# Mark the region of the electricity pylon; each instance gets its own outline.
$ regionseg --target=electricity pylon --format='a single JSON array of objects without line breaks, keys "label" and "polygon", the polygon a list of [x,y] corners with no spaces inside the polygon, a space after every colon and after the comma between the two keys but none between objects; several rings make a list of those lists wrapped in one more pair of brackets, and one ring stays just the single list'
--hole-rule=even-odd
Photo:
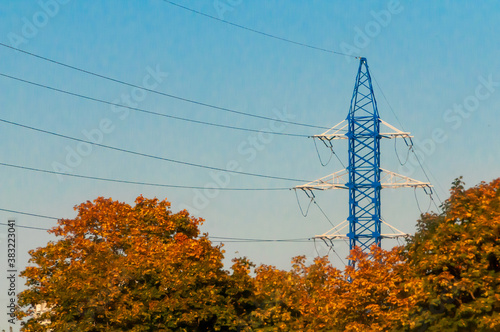
[{"label": "electricity pylon", "polygon": [[[346,119],[322,134],[313,136],[330,145],[332,140],[341,139],[348,139],[348,155],[349,161],[347,169],[339,171],[315,181],[295,187],[304,191],[338,189],[349,189],[349,216],[345,221],[323,234],[315,237],[325,240],[348,239],[350,250],[357,246],[367,252],[374,243],[380,247],[382,238],[394,238],[407,235],[387,224],[381,219],[381,204],[380,193],[382,188],[419,187],[426,188],[432,187],[429,183],[421,182],[399,174],[380,168],[380,138],[406,138],[411,139],[410,133],[401,131],[380,119],[374,94],[370,75],[366,58],[360,58],[360,62],[349,112]],[[394,230],[394,234],[383,234],[381,230],[382,224],[386,224]],[[381,132],[381,125],[388,128],[390,132]],[[345,235],[340,232],[347,227],[348,231]],[[349,261],[350,266],[354,263]]]}]

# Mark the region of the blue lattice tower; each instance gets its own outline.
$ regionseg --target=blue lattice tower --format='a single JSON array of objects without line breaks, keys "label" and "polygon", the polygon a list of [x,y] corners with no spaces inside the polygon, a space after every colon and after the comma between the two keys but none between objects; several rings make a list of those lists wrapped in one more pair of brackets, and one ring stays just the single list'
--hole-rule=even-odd
[{"label": "blue lattice tower", "polygon": [[349,231],[348,236],[351,249],[358,245],[364,250],[368,249],[375,243],[380,246],[381,240],[380,195],[380,121],[376,102],[366,59],[361,58],[348,117],[348,130],[347,134],[349,145],[348,153],[349,159],[349,180],[346,185],[349,189]]},{"label": "blue lattice tower", "polygon": [[[332,140],[339,139],[348,139],[348,167],[344,170],[339,171],[307,184],[295,187],[305,191],[335,189],[349,189],[349,217],[344,221],[324,234],[314,237],[325,240],[348,239],[350,250],[357,246],[367,252],[374,243],[380,247],[382,238],[393,238],[407,235],[393,227],[389,226],[394,232],[390,234],[382,234],[382,224],[387,224],[381,218],[381,188],[417,187],[430,188],[430,183],[421,182],[380,168],[380,144],[381,138],[411,138],[410,133],[401,131],[380,119],[369,70],[366,58],[361,58],[358,70],[353,94],[348,115],[346,119],[322,134],[313,136],[332,148]],[[390,132],[381,132],[381,124],[388,128]],[[348,231],[344,235],[340,232],[347,227]],[[307,194],[310,198],[315,196]]]}]

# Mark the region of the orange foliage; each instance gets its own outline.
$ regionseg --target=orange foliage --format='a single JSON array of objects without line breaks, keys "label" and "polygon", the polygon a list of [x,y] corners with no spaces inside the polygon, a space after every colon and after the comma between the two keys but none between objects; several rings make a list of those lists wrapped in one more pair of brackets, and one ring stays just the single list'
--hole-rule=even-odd
[{"label": "orange foliage", "polygon": [[59,226],[50,231],[61,238],[56,242],[51,242],[45,247],[30,252],[32,265],[20,274],[26,278],[28,289],[19,294],[19,305],[28,309],[18,311],[19,319],[31,315],[36,304],[46,303],[50,310],[40,316],[29,319],[23,327],[23,331],[41,331],[49,329],[56,331],[185,331],[202,328],[214,329],[223,326],[232,326],[237,319],[232,307],[228,305],[227,289],[231,286],[228,273],[222,269],[222,252],[219,247],[213,247],[206,236],[199,237],[198,227],[203,220],[190,217],[186,210],[172,214],[169,202],[138,197],[134,206],[102,198],[77,206],[78,216],[74,219],[59,220]]},{"label": "orange foliage", "polygon": [[496,331],[500,329],[500,178],[488,184],[484,182],[465,191],[462,180],[458,179],[451,190],[451,195],[444,205],[443,215],[427,214],[419,222],[419,231],[408,245],[408,255],[411,265],[412,277],[411,284],[415,291],[413,296],[418,304],[411,314],[410,327],[416,330],[440,331],[446,330],[481,331]]},{"label": "orange foliage", "polygon": [[500,179],[465,190],[460,179],[455,182],[442,214],[424,214],[418,222],[416,233],[405,246],[386,251],[374,246],[368,254],[356,247],[349,257],[355,264],[342,271],[331,266],[327,257],[318,257],[308,266],[304,256],[293,258],[290,272],[266,265],[256,267],[246,258],[233,259],[232,274],[222,268],[222,248],[212,246],[206,235],[200,236],[198,228],[203,220],[190,217],[186,210],[172,214],[169,202],[138,197],[134,206],[102,198],[79,205],[76,219],[59,220],[59,226],[50,231],[61,239],[30,252],[32,265],[22,272],[28,288],[19,295],[18,318],[30,317],[35,305],[45,303],[51,310],[28,320],[22,331],[42,331],[49,328],[55,331],[360,331],[500,331]]}]

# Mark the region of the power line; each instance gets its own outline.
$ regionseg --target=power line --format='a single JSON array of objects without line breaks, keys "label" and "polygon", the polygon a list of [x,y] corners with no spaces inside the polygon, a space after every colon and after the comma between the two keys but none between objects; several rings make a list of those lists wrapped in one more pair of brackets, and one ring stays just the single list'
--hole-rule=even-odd
[{"label": "power line", "polygon": [[416,190],[418,188],[414,188],[414,195],[417,206],[421,214],[422,215],[428,213],[430,209],[432,202],[433,201],[431,195],[428,196],[430,197],[428,206],[425,212],[421,209],[420,203],[417,197]]},{"label": "power line", "polygon": [[402,123],[392,107],[384,93],[375,77],[373,77],[374,80],[382,95],[392,113],[401,127],[402,130],[405,131],[405,129]]},{"label": "power line", "polygon": [[[259,243],[266,242],[306,242],[310,240],[309,238],[302,238],[280,239],[267,239],[249,238],[227,237],[212,236],[208,236],[209,239],[222,240],[226,240],[223,242],[261,242]],[[11,210],[0,208],[0,211],[14,213],[18,214],[50,219],[57,220],[62,219],[60,218],[52,217],[36,214],[19,211]],[[47,228],[32,226],[20,225],[16,224],[16,227],[30,229],[48,231],[51,229]],[[8,224],[4,223],[0,223],[0,225],[9,226]]]},{"label": "power line", "polygon": [[[423,166],[422,162],[421,162],[419,157],[418,156],[415,152],[412,144],[411,152],[413,153],[427,180],[427,181],[431,182],[428,175]],[[442,203],[442,202],[436,190],[433,192],[437,195],[436,196],[440,202],[441,205]],[[436,207],[438,210],[440,209],[436,206]],[[430,169],[428,169],[429,171],[430,173]],[[434,176],[433,177],[436,179]]]},{"label": "power line", "polygon": [[167,3],[199,15],[221,22],[244,30],[256,33],[261,35],[279,40],[293,44],[309,48],[320,51],[338,55],[341,55],[357,59],[360,57],[340,52],[318,47],[311,45],[295,41],[264,32],[257,30],[241,25],[224,20],[210,15],[179,4],[168,0],[162,0]]},{"label": "power line", "polygon": [[311,239],[307,238],[283,239],[265,239],[245,238],[224,237],[210,236],[208,237],[211,239],[215,239],[228,240],[223,242],[232,242],[230,241],[237,242],[307,242]]},{"label": "power line", "polygon": [[59,220],[59,218],[48,216],[37,214],[30,213],[19,211],[6,209],[0,208],[0,211],[9,212],[9,213],[13,213],[30,216],[34,216],[35,217],[48,219]]},{"label": "power line", "polygon": [[79,178],[102,181],[119,183],[150,186],[161,187],[175,188],[184,189],[203,189],[227,191],[271,191],[284,190],[288,190],[291,188],[231,188],[217,187],[195,186],[178,185],[168,184],[163,184],[143,182],[125,180],[105,178],[92,176],[88,176],[77,174],[71,174],[30,167],[16,165],[4,163],[0,162],[0,166],[4,166],[14,168],[31,171],[58,175]]},{"label": "power line", "polygon": [[229,129],[251,132],[264,133],[266,134],[277,135],[299,137],[308,137],[307,135],[303,135],[290,133],[286,133],[262,130],[252,129],[220,124],[209,122],[185,118],[156,112],[134,107],[119,104],[92,97],[86,96],[81,94],[75,93],[30,81],[16,77],[1,73],[0,72],[0,76],[15,80],[32,85],[65,94],[88,100],[105,104],[128,109],[152,115],[164,117],[183,121]]},{"label": "power line", "polygon": [[87,74],[120,84],[150,92],[155,94],[160,95],[185,102],[222,111],[262,119],[306,127],[324,129],[328,129],[328,127],[318,126],[301,123],[268,117],[244,112],[224,107],[214,105],[179,96],[158,91],[134,84],[97,73],[74,66],[42,56],[17,48],[8,45],[0,42],[0,46],[24,53],[24,54],[68,68]]},{"label": "power line", "polygon": [[[317,200],[314,200],[314,204],[317,206],[320,211],[330,224],[331,225],[332,225],[336,232],[338,232],[337,225],[336,227],[333,223],[321,207],[316,201]],[[349,243],[345,240],[347,239],[343,239],[343,241],[347,244]],[[332,247],[333,249],[333,245],[332,243]]]},{"label": "power line", "polygon": [[322,166],[326,166],[329,162],[331,160],[331,156],[334,155],[340,163],[344,169],[346,168],[343,162],[333,149],[333,145],[330,139],[326,141],[322,139],[321,140],[324,144],[331,152],[330,158],[327,164],[323,164],[318,150],[316,145],[315,138],[313,135],[313,140],[318,157]]},{"label": "power line", "polygon": [[296,198],[298,206],[303,217],[307,217],[310,207],[314,199],[314,195],[311,191],[311,195],[308,194],[307,190],[303,190],[310,200],[304,214],[304,208],[303,210],[299,200],[296,188],[293,188]]},{"label": "power line", "polygon": [[0,122],[39,132],[66,139],[89,144],[112,150],[153,159],[165,161],[179,164],[189,166],[225,172],[244,175],[264,178],[280,180],[302,182],[311,182],[306,180],[289,178],[259,174],[234,170],[231,170],[199,164],[171,159],[143,153],[111,146],[89,141],[41,129],[6,120],[4,119],[0,119]]},{"label": "power line", "polygon": [[315,137],[313,137],[313,141],[318,158],[320,162],[321,166],[323,166],[323,167],[328,165],[332,158],[333,154],[330,154],[330,156],[327,162],[325,163],[323,163],[321,156],[317,147],[316,141]]},{"label": "power line", "polygon": [[[388,100],[385,95],[383,91],[375,78],[374,79],[374,80],[382,95],[390,109],[393,114],[401,127],[402,130],[405,131],[405,129]],[[420,159],[414,150],[413,143],[411,139],[410,137],[410,139],[411,145],[409,151],[411,151],[415,157],[426,178],[429,183],[431,183],[431,181],[420,160]],[[444,190],[437,179],[432,173],[430,169],[428,168],[429,172],[436,182],[443,192]],[[436,190],[435,193],[437,198],[440,202],[442,205],[442,201],[439,196]],[[439,210],[439,209],[433,200],[432,200],[437,209]]]},{"label": "power line", "polygon": [[[19,225],[17,225],[16,223],[16,227],[29,229],[42,230],[47,231],[50,229],[46,228],[37,227],[33,226]],[[9,224],[4,223],[0,223],[0,225],[10,226],[9,225]]]}]

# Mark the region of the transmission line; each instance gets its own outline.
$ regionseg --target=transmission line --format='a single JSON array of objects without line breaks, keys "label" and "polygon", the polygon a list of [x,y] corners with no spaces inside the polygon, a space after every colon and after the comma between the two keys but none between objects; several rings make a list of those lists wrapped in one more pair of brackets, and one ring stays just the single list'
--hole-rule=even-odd
[{"label": "transmission line", "polygon": [[291,188],[233,188],[217,187],[195,186],[178,185],[168,184],[163,184],[143,182],[125,180],[117,179],[106,178],[76,174],[72,174],[59,172],[43,169],[29,167],[10,164],[0,162],[0,166],[8,167],[25,170],[36,172],[52,174],[70,177],[94,180],[119,183],[138,185],[152,186],[159,187],[175,188],[184,189],[201,189],[228,191],[271,191],[284,190],[288,190]]},{"label": "transmission line", "polygon": [[319,126],[278,119],[244,112],[224,107],[214,105],[179,96],[158,91],[141,86],[121,80],[90,71],[58,61],[30,52],[14,47],[8,45],[0,42],[0,46],[8,48],[42,60],[47,61],[74,70],[90,75],[127,86],[140,89],[155,94],[197,105],[222,111],[262,119],[306,127],[324,129],[328,129],[328,127]]},{"label": "transmission line", "polygon": [[[224,240],[224,242],[260,242],[258,243],[267,242],[306,242],[310,240],[309,238],[301,238],[279,239],[268,239],[248,238],[228,237],[210,236],[209,234],[208,238],[218,240]],[[55,220],[63,219],[59,218],[30,213],[19,211],[0,208],[0,211],[38,217]],[[19,225],[16,224],[16,227],[30,229],[48,231],[51,229],[47,228],[33,226]],[[8,226],[8,224],[4,223],[0,223],[0,225]]]},{"label": "transmission line", "polygon": [[[19,225],[16,224],[16,227],[30,229],[40,230],[47,231],[50,229],[38,227],[33,226]],[[9,224],[4,223],[0,223],[0,225],[10,226],[9,225]]]},{"label": "transmission line", "polygon": [[[391,105],[385,95],[379,84],[375,78],[374,79],[374,80],[389,108],[395,117],[397,121],[401,127],[402,130],[405,131],[405,129]],[[411,145],[408,151],[412,152],[416,159],[424,175],[429,183],[431,183],[431,181],[418,156],[414,150],[413,143],[411,137],[410,138]],[[428,167],[428,170],[431,175],[434,179],[438,186],[444,191],[444,190],[437,179],[432,173],[430,169]],[[438,200],[442,205],[442,201],[439,196],[437,192],[438,191],[434,191]],[[439,212],[439,208],[434,201],[435,200],[432,200],[434,204]],[[399,160],[399,155],[398,158]]]},{"label": "transmission line", "polygon": [[33,127],[10,121],[4,119],[0,119],[0,122],[39,132],[58,137],[66,139],[89,144],[112,150],[153,159],[160,160],[183,165],[219,171],[250,176],[272,179],[290,181],[303,182],[307,180],[289,178],[259,174],[234,170],[230,170],[217,167],[209,166],[167,158],[134,151],[102,144],[81,139],[61,134],[54,132]]},{"label": "transmission line", "polygon": [[340,52],[323,48],[300,42],[281,37],[271,34],[254,29],[238,24],[227,21],[216,17],[193,9],[179,4],[168,0],[162,0],[165,2],[172,5],[202,16],[224,23],[241,29],[255,33],[282,41],[301,46],[320,51],[325,52],[332,54],[341,55],[357,59],[360,57]]},{"label": "transmission line", "polygon": [[30,213],[19,211],[0,208],[0,211],[19,214],[36,217],[41,218],[57,220],[59,220],[59,218],[48,216],[37,214]]},{"label": "transmission line", "polygon": [[197,120],[180,117],[156,112],[111,102],[96,98],[87,96],[80,94],[52,87],[47,85],[41,84],[16,77],[1,73],[0,72],[0,76],[15,80],[32,85],[65,94],[88,100],[118,107],[120,107],[140,112],[152,115],[184,121],[194,123],[230,129],[251,132],[264,133],[266,134],[277,135],[299,137],[308,137],[307,135],[295,134],[253,129],[233,126]]},{"label": "transmission line", "polygon": [[210,236],[209,237],[210,239],[214,239],[227,240],[223,242],[307,242],[311,239],[307,238],[284,239],[265,239],[245,238],[224,237]]}]

